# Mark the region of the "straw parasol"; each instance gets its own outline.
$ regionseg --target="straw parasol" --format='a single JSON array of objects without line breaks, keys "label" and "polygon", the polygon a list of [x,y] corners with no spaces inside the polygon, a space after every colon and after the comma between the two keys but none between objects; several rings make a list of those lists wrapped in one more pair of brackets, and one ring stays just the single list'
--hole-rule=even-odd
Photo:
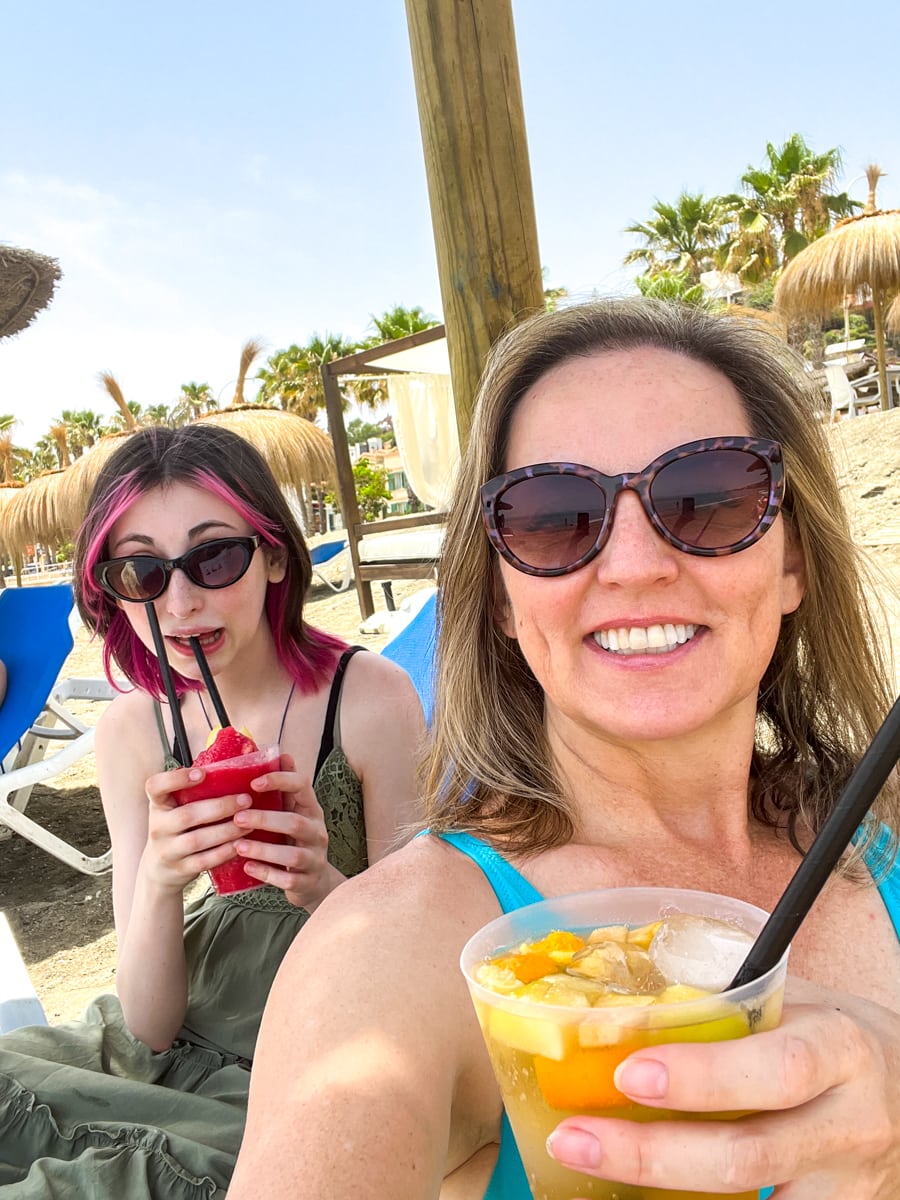
[{"label": "straw parasol", "polygon": [[37,543],[47,546],[57,546],[71,539],[72,532],[68,527],[64,512],[59,503],[59,491],[67,469],[56,469],[42,474],[17,490],[4,505],[2,519],[3,539],[9,550],[16,554],[23,552],[27,546]]},{"label": "straw parasol", "polygon": [[885,318],[885,326],[886,332],[894,335],[900,333],[900,293],[891,302],[887,310]]},{"label": "straw parasol", "polygon": [[30,250],[0,245],[0,338],[17,334],[26,328],[40,311],[50,303],[57,283],[61,277],[61,271],[57,260]]},{"label": "straw parasol", "polygon": [[900,210],[878,210],[875,203],[875,189],[883,171],[874,163],[866,169],[870,195],[862,213],[839,221],[831,230],[799,252],[786,267],[775,288],[775,306],[789,318],[805,315],[823,317],[844,304],[847,295],[866,288],[872,297],[879,379],[882,407],[889,408],[884,332],[884,308],[886,295],[900,287]]},{"label": "straw parasol", "polygon": [[229,429],[254,444],[263,455],[279,484],[298,490],[305,484],[334,483],[336,476],[336,465],[334,451],[330,436],[314,423],[293,413],[269,406],[246,404],[208,412],[197,418],[195,423],[210,423]]}]

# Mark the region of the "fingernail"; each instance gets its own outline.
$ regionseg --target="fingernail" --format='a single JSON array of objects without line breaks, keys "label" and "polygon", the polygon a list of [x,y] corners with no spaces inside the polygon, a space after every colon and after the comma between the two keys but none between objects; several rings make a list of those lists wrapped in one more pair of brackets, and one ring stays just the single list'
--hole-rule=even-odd
[{"label": "fingernail", "polygon": [[238,840],[234,846],[235,850],[239,853],[245,854],[250,852],[250,842]]},{"label": "fingernail", "polygon": [[203,778],[203,772],[199,769],[191,769],[189,773],[189,780],[193,782],[197,782]]},{"label": "fingernail", "polygon": [[549,1154],[558,1161],[575,1169],[588,1168],[596,1169],[600,1165],[602,1154],[600,1143],[592,1134],[578,1128],[558,1128],[547,1139],[546,1147]]},{"label": "fingernail", "polygon": [[242,808],[248,808],[252,806],[253,802],[252,796],[245,794],[241,794],[236,797],[237,804]]},{"label": "fingernail", "polygon": [[666,1095],[668,1088],[668,1071],[661,1062],[649,1059],[627,1060],[617,1068],[613,1078],[617,1088],[632,1098],[659,1099]]}]

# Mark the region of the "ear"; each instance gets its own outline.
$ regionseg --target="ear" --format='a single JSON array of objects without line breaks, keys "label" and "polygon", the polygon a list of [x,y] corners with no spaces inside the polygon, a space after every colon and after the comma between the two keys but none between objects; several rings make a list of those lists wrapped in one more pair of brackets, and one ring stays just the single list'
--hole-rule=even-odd
[{"label": "ear", "polygon": [[286,559],[286,551],[280,547],[267,547],[265,551],[267,559],[267,579],[269,583],[279,583],[283,581],[287,574]]},{"label": "ear", "polygon": [[781,609],[783,615],[794,612],[798,609],[805,594],[807,581],[805,557],[799,540],[791,523],[788,519],[785,523],[785,537],[782,582],[782,604]]}]

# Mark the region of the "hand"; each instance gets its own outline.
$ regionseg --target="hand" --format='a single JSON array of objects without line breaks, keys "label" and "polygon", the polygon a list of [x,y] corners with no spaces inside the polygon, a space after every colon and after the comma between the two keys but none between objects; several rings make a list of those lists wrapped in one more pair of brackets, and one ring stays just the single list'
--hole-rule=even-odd
[{"label": "hand", "polygon": [[725,1193],[744,1192],[775,1184],[775,1200],[895,1200],[900,1176],[900,1015],[863,1000],[792,979],[780,1028],[731,1042],[660,1045],[631,1055],[616,1071],[616,1085],[635,1101],[648,1106],[700,1112],[755,1111],[737,1120],[686,1122],[665,1120],[648,1124],[583,1116],[563,1121],[547,1142],[553,1156],[575,1170],[628,1184]]},{"label": "hand", "polygon": [[175,798],[176,792],[202,780],[205,774],[202,768],[193,767],[155,774],[147,780],[146,791],[149,799],[148,838],[142,861],[151,880],[167,891],[180,892],[203,872],[235,857],[234,843],[243,833],[232,821],[235,814],[251,805],[253,799],[246,795],[220,797],[179,805]]},{"label": "hand", "polygon": [[[235,850],[244,860],[244,870],[251,876],[283,889],[292,904],[309,909],[316,907],[344,878],[327,860],[328,836],[323,813],[310,783],[296,772],[294,759],[288,755],[282,755],[282,770],[262,776],[252,782],[251,787],[254,792],[281,790],[283,802],[282,812],[247,807],[235,815],[235,823],[246,836],[235,843]],[[252,837],[252,830],[264,830],[282,834],[285,840],[282,844],[262,842]]]}]

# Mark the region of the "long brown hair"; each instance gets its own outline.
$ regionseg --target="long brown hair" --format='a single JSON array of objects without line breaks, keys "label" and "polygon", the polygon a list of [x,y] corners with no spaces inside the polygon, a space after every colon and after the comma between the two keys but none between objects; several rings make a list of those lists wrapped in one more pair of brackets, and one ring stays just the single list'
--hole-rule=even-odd
[{"label": "long brown hair", "polygon": [[[821,397],[798,359],[775,334],[730,316],[641,298],[601,301],[537,315],[508,332],[492,349],[479,389],[469,445],[459,473],[442,551],[434,734],[427,772],[427,823],[436,831],[463,828],[501,842],[511,852],[533,853],[568,842],[573,832],[572,816],[544,733],[544,696],[515,639],[507,638],[496,625],[499,579],[494,555],[480,521],[479,485],[503,470],[510,421],[522,396],[547,370],[568,359],[604,351],[654,347],[685,355],[722,372],[739,392],[753,435],[779,441],[784,449],[787,481],[784,516],[806,559],[806,593],[797,611],[784,617],[774,653],[760,685],[750,795],[751,814],[766,825],[785,826],[799,851],[807,830],[817,831],[891,703],[888,675],[868,597],[866,571],[853,544],[820,415]],[[897,789],[880,801],[879,816],[898,829]]]}]

